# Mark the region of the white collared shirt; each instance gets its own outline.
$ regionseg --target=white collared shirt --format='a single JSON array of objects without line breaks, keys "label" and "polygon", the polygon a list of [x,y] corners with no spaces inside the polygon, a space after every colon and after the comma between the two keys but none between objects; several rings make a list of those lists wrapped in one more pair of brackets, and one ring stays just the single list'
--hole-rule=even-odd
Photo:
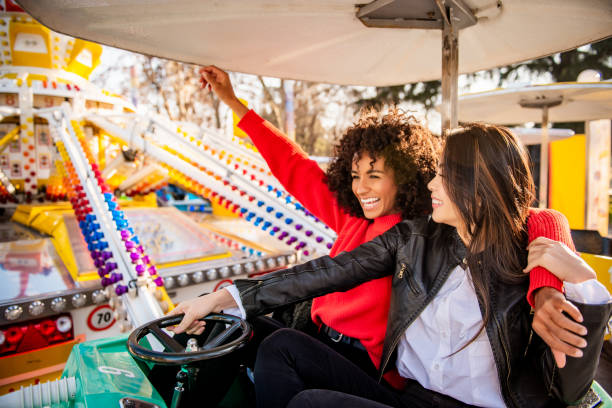
[{"label": "white collared shirt", "polygon": [[467,270],[457,266],[451,273],[439,292],[405,332],[398,345],[397,369],[402,377],[417,380],[424,388],[444,394],[471,405],[487,407],[505,407],[494,360],[488,337],[484,329],[474,341],[462,350],[452,355],[476,335],[483,322],[475,291]]}]

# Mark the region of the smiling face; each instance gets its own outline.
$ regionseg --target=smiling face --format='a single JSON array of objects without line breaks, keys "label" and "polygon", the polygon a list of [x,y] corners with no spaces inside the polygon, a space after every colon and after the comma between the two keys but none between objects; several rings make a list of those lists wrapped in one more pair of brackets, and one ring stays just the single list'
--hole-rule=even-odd
[{"label": "smiling face", "polygon": [[367,153],[362,153],[360,157],[356,157],[352,164],[351,174],[352,178],[352,190],[359,201],[365,217],[371,219],[399,212],[396,206],[397,187],[394,177],[393,170],[389,168],[385,168],[384,162],[384,158],[374,159]]},{"label": "smiling face", "polygon": [[432,205],[433,210],[432,215],[433,220],[438,223],[443,223],[455,227],[459,229],[461,223],[461,219],[457,208],[448,195],[444,186],[443,176],[438,168],[438,170],[435,177],[428,183],[428,189],[431,191]]}]

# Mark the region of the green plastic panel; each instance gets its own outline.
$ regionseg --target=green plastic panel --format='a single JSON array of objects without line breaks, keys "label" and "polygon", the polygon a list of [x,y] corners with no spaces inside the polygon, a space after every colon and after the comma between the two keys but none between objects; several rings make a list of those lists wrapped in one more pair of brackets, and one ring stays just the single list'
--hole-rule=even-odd
[{"label": "green plastic panel", "polygon": [[167,408],[163,400],[148,380],[142,368],[146,369],[146,365],[139,365],[129,354],[126,347],[127,335],[85,342],[74,347],[63,372],[62,377],[75,376],[77,384],[77,392],[73,408],[119,408],[119,399],[126,397],[137,398],[144,401],[156,404],[161,408]]}]

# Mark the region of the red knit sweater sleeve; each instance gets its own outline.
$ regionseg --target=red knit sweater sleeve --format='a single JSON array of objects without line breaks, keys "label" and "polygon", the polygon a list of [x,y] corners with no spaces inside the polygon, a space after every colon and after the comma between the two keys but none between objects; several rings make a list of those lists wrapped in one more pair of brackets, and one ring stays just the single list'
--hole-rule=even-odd
[{"label": "red knit sweater sleeve", "polygon": [[[570,231],[569,224],[565,216],[558,211],[547,209],[539,209],[531,208],[528,220],[528,238],[530,243],[536,238],[541,236],[562,242],[567,245],[570,249],[575,250]],[[563,283],[554,275],[544,268],[539,266],[532,269],[530,273],[530,284],[527,296],[528,301],[533,307],[534,303],[534,291],[539,288],[547,286],[562,291]]]},{"label": "red knit sweater sleeve", "polygon": [[292,196],[296,198],[304,207],[332,229],[338,233],[350,216],[339,207],[336,199],[325,183],[325,174],[315,161],[309,159],[307,154],[296,144],[279,130],[259,116],[251,109],[238,123],[238,127],[247,133],[267,163],[272,173]]}]

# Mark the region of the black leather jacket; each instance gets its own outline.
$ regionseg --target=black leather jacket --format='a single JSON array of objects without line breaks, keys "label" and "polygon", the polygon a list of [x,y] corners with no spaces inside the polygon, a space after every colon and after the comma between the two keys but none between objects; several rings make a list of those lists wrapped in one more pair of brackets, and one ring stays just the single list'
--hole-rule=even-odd
[{"label": "black leather jacket", "polygon": [[[350,252],[344,252],[333,258],[325,256],[291,268],[271,273],[255,279],[235,280],[247,316],[269,313],[277,307],[301,301],[329,293],[348,290],[366,281],[393,273],[391,302],[379,378],[388,366],[403,333],[436,295],[452,270],[464,259],[465,249],[454,228],[425,219],[403,221],[382,235]],[[589,389],[595,373],[602,344],[604,331],[611,313],[612,305],[590,305],[576,304],[584,318],[583,324],[588,328],[587,343],[583,357],[579,359],[568,357],[566,366],[562,369],[557,368],[549,348],[531,329],[531,309],[526,299],[528,281],[517,285],[507,285],[493,279],[490,286],[491,314],[486,330],[494,356],[504,401],[508,407],[543,407],[568,405],[581,399]]]}]

